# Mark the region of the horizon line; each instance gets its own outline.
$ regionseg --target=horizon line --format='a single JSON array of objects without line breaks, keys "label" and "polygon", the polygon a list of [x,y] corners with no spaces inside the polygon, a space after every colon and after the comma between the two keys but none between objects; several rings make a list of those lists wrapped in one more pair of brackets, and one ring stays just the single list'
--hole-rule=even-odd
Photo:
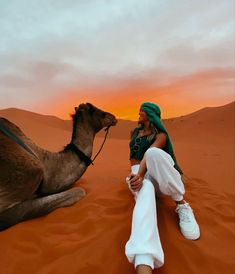
[{"label": "horizon line", "polygon": [[[235,100],[233,100],[230,102],[222,105],[210,106],[206,106],[198,109],[192,112],[177,116],[165,118],[160,118],[163,120],[168,120],[183,117],[197,112],[204,109],[209,108],[216,108],[221,107],[235,103]],[[34,112],[34,111],[23,108],[13,107],[9,107],[1,109],[0,110],[1,111],[7,110],[14,109],[22,111],[30,112],[35,114],[39,114],[39,115],[55,117],[61,120],[65,121],[69,121],[71,119],[65,119],[56,115],[43,113],[39,112]],[[116,118],[120,120],[133,122],[137,122],[137,120],[127,119],[120,117],[119,118],[116,114]],[[68,115],[72,114],[73,113],[68,113]]]}]

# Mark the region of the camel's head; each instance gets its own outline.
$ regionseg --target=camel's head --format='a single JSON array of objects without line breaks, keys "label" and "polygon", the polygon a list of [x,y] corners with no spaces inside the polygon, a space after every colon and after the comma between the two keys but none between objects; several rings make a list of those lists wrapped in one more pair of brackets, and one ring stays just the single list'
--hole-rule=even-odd
[{"label": "camel's head", "polygon": [[76,116],[82,121],[89,123],[95,131],[96,133],[100,130],[105,127],[111,126],[115,126],[117,122],[117,120],[113,114],[109,113],[101,110],[89,103],[85,103],[87,104],[81,104],[77,107],[75,107],[75,116]]}]

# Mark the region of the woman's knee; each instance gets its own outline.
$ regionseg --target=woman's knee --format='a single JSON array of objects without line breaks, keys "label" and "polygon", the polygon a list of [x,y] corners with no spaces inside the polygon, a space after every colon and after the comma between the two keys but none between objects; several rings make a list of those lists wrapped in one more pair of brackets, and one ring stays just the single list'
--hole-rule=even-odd
[{"label": "woman's knee", "polygon": [[150,147],[146,152],[145,154],[147,167],[148,167],[149,162],[154,162],[160,164],[164,163],[168,163],[172,166],[174,165],[174,161],[171,156],[171,155],[166,152],[163,150],[159,148],[155,147]]},{"label": "woman's knee", "polygon": [[162,156],[162,151],[163,153],[162,149],[155,147],[150,147],[145,153],[146,160],[149,161],[147,160],[155,158],[154,159],[156,160],[161,158]]}]

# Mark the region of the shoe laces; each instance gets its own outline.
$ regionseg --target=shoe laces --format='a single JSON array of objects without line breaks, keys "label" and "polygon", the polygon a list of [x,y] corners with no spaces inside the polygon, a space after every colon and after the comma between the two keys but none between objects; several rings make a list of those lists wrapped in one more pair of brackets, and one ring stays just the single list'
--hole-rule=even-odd
[{"label": "shoe laces", "polygon": [[191,209],[188,204],[184,204],[179,206],[178,207],[176,210],[179,215],[181,221],[186,223],[190,223],[191,221]]}]

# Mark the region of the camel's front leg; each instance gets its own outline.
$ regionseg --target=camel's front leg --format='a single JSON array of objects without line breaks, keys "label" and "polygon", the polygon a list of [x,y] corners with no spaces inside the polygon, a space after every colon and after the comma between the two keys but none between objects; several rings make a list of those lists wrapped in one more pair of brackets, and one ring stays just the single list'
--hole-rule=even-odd
[{"label": "camel's front leg", "polygon": [[[38,196],[44,196],[46,195],[58,193],[67,190],[73,186],[81,177],[84,173],[86,171],[87,167],[84,163],[80,163],[80,165],[70,165],[70,169],[66,168],[65,169],[61,168],[53,169],[49,171],[50,172],[46,171],[44,173],[44,178],[39,187],[37,191]],[[78,157],[75,155],[77,160]]]},{"label": "camel's front leg", "polygon": [[72,189],[59,193],[43,197],[38,198],[31,200],[27,200],[8,209],[0,213],[0,231],[1,231],[22,221],[30,219],[44,215],[49,213],[57,208],[70,206],[85,196],[85,191],[81,188],[72,188]]}]

